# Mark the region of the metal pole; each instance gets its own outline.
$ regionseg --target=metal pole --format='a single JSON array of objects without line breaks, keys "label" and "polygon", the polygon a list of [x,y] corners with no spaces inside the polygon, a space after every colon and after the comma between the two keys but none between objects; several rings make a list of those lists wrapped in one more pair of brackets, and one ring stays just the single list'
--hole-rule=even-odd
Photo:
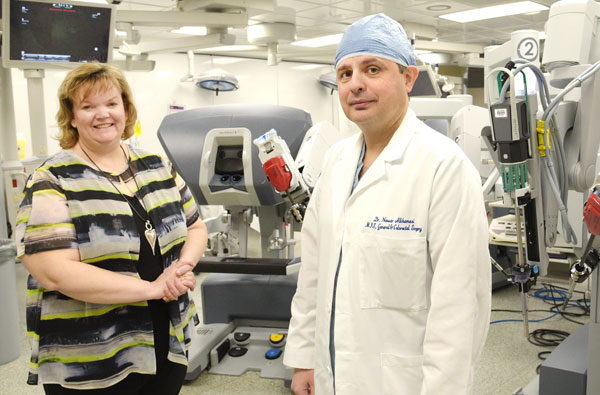
[{"label": "metal pole", "polygon": [[12,81],[11,70],[0,66],[0,109],[1,113],[0,120],[0,154],[5,162],[18,161],[18,147],[16,135],[15,116],[13,96]]},{"label": "metal pole", "polygon": [[6,175],[15,171],[22,171],[22,166],[18,159],[18,147],[16,135],[15,117],[13,95],[11,70],[0,66],[0,238],[8,238],[7,221],[12,224],[14,229],[16,213],[15,199],[12,193],[12,179]]},{"label": "metal pole", "polygon": [[42,159],[48,156],[46,125],[43,86],[44,70],[24,70],[24,75],[27,80],[28,91],[29,113],[31,134],[32,150],[33,156]]}]

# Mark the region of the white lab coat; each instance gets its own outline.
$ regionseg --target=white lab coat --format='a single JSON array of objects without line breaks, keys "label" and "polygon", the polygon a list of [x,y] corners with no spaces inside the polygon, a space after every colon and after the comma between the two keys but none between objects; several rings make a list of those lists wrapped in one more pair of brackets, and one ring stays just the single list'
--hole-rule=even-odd
[{"label": "white lab coat", "polygon": [[330,324],[334,278],[341,250],[342,259],[337,286],[335,312],[335,386],[337,395],[368,394],[421,395],[468,394],[472,392],[474,365],[483,348],[489,325],[491,301],[491,269],[488,248],[488,232],[480,179],[476,170],[454,142],[425,125],[409,109],[400,127],[349,196],[363,140],[361,133],[341,142],[329,150],[322,174],[308,207],[302,231],[302,261],[297,290],[292,303],[292,318],[283,362],[292,368],[315,368],[315,391],[317,395],[334,394],[329,350]]}]

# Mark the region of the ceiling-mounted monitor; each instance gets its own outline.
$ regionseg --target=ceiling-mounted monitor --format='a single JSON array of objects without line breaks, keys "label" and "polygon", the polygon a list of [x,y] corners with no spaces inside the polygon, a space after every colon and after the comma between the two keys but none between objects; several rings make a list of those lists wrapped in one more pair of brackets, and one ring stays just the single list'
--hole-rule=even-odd
[{"label": "ceiling-mounted monitor", "polygon": [[437,82],[437,79],[430,65],[421,65],[417,66],[419,73],[417,78],[409,95],[411,97],[429,97],[438,98],[442,96],[441,91]]},{"label": "ceiling-mounted monitor", "polygon": [[3,0],[3,14],[2,62],[4,66],[25,69],[40,69],[74,67],[82,63],[91,62],[109,63],[112,58],[112,45],[116,11],[113,6],[107,4],[91,3],[72,1],[54,2],[46,0]]}]

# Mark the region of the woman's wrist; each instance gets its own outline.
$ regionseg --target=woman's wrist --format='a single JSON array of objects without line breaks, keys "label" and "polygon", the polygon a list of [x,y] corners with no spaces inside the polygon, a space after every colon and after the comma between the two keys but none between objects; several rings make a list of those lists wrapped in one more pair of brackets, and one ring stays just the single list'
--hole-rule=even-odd
[{"label": "woman's wrist", "polygon": [[150,281],[142,280],[145,284],[145,288],[146,300],[151,300],[160,299],[163,297],[163,293],[161,288],[158,285],[156,280],[151,282]]}]

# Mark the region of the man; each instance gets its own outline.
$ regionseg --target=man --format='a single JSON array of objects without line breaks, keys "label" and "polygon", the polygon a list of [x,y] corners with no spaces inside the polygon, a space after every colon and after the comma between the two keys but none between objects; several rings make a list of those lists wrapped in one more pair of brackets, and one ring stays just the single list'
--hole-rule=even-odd
[{"label": "man", "polygon": [[337,50],[335,63],[340,101],[346,116],[358,125],[362,132],[331,147],[307,211],[302,231],[302,262],[297,291],[292,304],[292,315],[284,362],[295,369],[292,388],[296,394],[406,394],[469,394],[472,390],[474,365],[483,347],[489,324],[491,293],[491,271],[488,250],[488,232],[479,174],[455,143],[423,124],[408,107],[408,95],[418,75],[413,51],[401,25],[383,14],[363,18],[347,28]]}]

